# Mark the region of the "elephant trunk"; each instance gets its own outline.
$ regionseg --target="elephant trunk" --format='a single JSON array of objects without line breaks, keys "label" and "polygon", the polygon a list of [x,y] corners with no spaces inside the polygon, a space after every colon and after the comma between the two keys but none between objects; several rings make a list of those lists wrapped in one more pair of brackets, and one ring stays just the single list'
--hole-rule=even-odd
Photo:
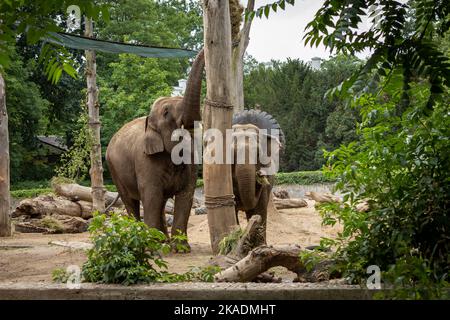
[{"label": "elephant trunk", "polygon": [[252,209],[256,206],[257,201],[256,190],[256,164],[235,164],[235,172],[237,179],[238,188],[239,194],[240,199],[245,210]]},{"label": "elephant trunk", "polygon": [[205,65],[204,50],[203,48],[198,54],[193,64],[187,81],[185,94],[183,100],[183,117],[182,121],[186,129],[191,129],[194,125],[194,121],[201,121],[200,106],[200,101],[202,78],[203,70]]}]

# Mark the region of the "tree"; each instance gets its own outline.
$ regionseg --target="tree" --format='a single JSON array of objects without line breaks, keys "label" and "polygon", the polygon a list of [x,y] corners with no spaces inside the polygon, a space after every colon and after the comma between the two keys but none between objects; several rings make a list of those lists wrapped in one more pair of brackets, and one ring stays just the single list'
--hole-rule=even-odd
[{"label": "tree", "polygon": [[[231,79],[231,29],[229,7],[228,1],[210,0],[204,3],[204,35],[207,90],[207,98],[204,109],[203,120],[205,130],[212,128],[218,129],[222,134],[222,139],[226,137],[225,130],[231,128],[232,113],[231,94],[233,89]],[[214,253],[218,253],[218,245],[221,239],[231,232],[237,224],[234,206],[231,170],[231,165],[225,162],[225,151],[220,159],[222,164],[212,164],[204,163],[203,168],[205,203],[208,209],[208,223],[210,231],[211,245]],[[211,146],[216,147],[221,143],[207,141],[205,148],[206,153]],[[222,140],[223,151],[227,149]]]},{"label": "tree", "polygon": [[[27,35],[27,41],[32,44],[37,42],[50,31],[58,31],[57,22],[48,16],[61,8],[67,8],[68,4],[62,0],[56,0],[51,2],[42,0],[36,1],[26,7],[22,1],[5,1],[0,3],[0,34],[2,37],[0,44],[0,64],[1,68],[0,72],[9,65],[11,59],[9,47],[15,45],[17,36],[23,33]],[[3,116],[0,145],[4,146],[0,149],[1,157],[0,171],[3,177],[0,186],[0,198],[8,200],[2,203],[0,210],[0,218],[2,221],[0,235],[8,235],[10,232],[9,217],[9,191],[10,187],[9,168],[9,161],[8,120],[5,100],[3,97],[2,102],[2,116]],[[46,45],[45,52],[42,56],[47,67],[46,72],[53,81],[58,82],[63,70],[75,76],[75,72],[65,54],[60,55],[57,50],[52,50]],[[71,4],[79,4],[89,17],[96,16],[97,18],[101,12],[92,3],[81,1],[71,1]],[[1,86],[2,96],[5,97],[5,87],[2,75],[1,77]]]},{"label": "tree", "polygon": [[8,123],[8,116],[6,108],[6,104],[5,83],[2,75],[0,72],[0,237],[11,236],[11,225],[9,213],[10,209],[10,203],[9,186],[10,182],[9,161],[9,146]]},{"label": "tree", "polygon": [[[87,87],[87,105],[89,117],[89,123],[88,121],[92,143],[90,155],[90,172],[92,193],[93,207],[94,211],[104,212],[105,208],[105,189],[103,183],[102,151],[100,137],[100,130],[101,126],[98,97],[98,90],[96,80],[96,53],[92,50],[85,50],[86,60],[86,70],[85,68]],[[93,21],[89,17],[85,22],[85,36],[92,38],[93,36]]]},{"label": "tree", "polygon": [[[258,64],[252,61],[253,67],[247,70],[244,80],[245,102],[248,107],[257,107],[271,114],[278,120],[286,138],[286,144],[281,163],[281,171],[308,170],[318,170],[324,163],[321,148],[328,150],[333,150],[343,142],[344,137],[350,138],[355,127],[356,118],[354,112],[341,101],[337,99],[331,101],[323,98],[327,90],[334,87],[351,75],[361,62],[355,58],[338,56],[323,62],[320,70],[313,70],[302,61],[289,59],[285,62],[272,61],[268,64]],[[335,134],[332,127],[337,125],[341,127],[344,122],[341,138]],[[332,113],[340,119],[338,124],[333,121]]]},{"label": "tree", "polygon": [[[370,49],[374,52],[361,68],[337,87],[330,91],[330,96],[339,95],[349,101],[359,112],[361,119],[357,132],[360,140],[343,146],[328,154],[328,167],[332,174],[340,178],[337,188],[345,194],[346,206],[327,205],[323,210],[326,224],[332,224],[339,220],[344,223],[344,230],[338,242],[337,256],[342,262],[343,272],[360,280],[369,265],[378,265],[383,271],[384,280],[400,287],[396,294],[403,298],[434,298],[443,297],[442,287],[448,284],[450,242],[448,238],[450,227],[449,153],[450,59],[442,43],[449,31],[450,2],[420,0],[404,2],[377,0],[341,2],[327,0],[308,26],[307,41],[312,44],[324,43],[331,50],[349,53]],[[370,30],[357,33],[357,26],[368,9],[370,13]],[[355,206],[364,199],[370,199],[369,212],[359,213]]]}]

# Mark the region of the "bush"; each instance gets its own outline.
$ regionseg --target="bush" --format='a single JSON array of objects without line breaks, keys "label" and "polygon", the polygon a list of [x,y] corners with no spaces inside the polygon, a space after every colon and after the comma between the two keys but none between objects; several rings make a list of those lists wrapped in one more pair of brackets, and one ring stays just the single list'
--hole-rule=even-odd
[{"label": "bush", "polygon": [[333,178],[325,175],[320,171],[298,171],[300,172],[281,173],[277,173],[275,179],[275,185],[290,184],[309,185],[317,183],[331,183],[337,181]]},{"label": "bush", "polygon": [[176,281],[176,275],[169,274],[162,270],[167,268],[167,263],[162,259],[162,254],[170,252],[170,246],[167,242],[166,236],[159,230],[147,227],[145,223],[137,221],[131,217],[113,213],[108,219],[106,215],[95,214],[89,228],[93,246],[88,252],[88,261],[82,266],[82,276],[86,282],[115,283],[127,285],[138,283],[145,283],[157,281]]},{"label": "bush", "polygon": [[[430,92],[420,85],[410,88],[414,98],[411,104],[402,114],[398,113],[399,101],[393,98],[388,102],[382,102],[369,95],[364,95],[358,100],[362,121],[359,131],[361,138],[358,143],[351,143],[328,154],[329,174],[339,179],[336,188],[345,194],[345,205],[333,204],[323,205],[321,209],[325,224],[332,225],[338,221],[343,224],[343,231],[337,241],[337,255],[343,262],[342,267],[346,274],[359,281],[366,277],[366,266],[377,265],[384,273],[384,281],[400,290],[409,290],[412,297],[426,297],[425,293],[415,294],[418,288],[428,288],[432,282],[438,287],[445,286],[450,269],[450,215],[450,186],[449,182],[450,146],[450,116],[448,103],[435,100],[431,109],[427,102]],[[358,212],[356,208],[357,202],[370,198],[371,207],[369,212]],[[439,297],[439,293],[429,292],[428,298]]]}]

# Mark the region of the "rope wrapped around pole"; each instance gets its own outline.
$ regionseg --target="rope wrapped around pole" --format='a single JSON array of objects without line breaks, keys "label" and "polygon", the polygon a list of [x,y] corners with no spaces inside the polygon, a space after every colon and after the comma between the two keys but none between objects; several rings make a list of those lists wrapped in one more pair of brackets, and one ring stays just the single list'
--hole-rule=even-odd
[{"label": "rope wrapped around pole", "polygon": [[205,105],[207,105],[211,107],[227,109],[233,109],[233,105],[227,103],[221,102],[213,101],[206,99],[204,101]]},{"label": "rope wrapped around pole", "polygon": [[235,201],[234,200],[235,196],[232,194],[226,194],[228,195],[218,196],[213,196],[205,195],[205,204],[206,208],[216,208],[229,206],[233,206],[235,205]]}]

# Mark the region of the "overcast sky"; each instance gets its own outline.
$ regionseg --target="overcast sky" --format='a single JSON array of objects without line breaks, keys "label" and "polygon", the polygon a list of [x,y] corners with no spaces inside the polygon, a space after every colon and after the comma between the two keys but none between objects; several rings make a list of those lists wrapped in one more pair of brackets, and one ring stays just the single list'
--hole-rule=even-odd
[{"label": "overcast sky", "polygon": [[[289,57],[294,58],[299,58],[305,62],[310,61],[312,57],[328,58],[330,54],[322,45],[311,48],[309,45],[305,47],[303,38],[306,24],[312,20],[315,14],[324,2],[323,0],[296,0],[294,7],[286,3],[285,11],[278,9],[276,13],[271,11],[268,20],[264,17],[261,19],[255,18],[252,24],[250,35],[250,41],[246,52],[261,62],[266,62],[272,59],[279,60],[285,60]],[[272,3],[276,0],[256,0],[255,9],[268,3]],[[247,0],[241,0],[243,5],[246,5]]]}]

